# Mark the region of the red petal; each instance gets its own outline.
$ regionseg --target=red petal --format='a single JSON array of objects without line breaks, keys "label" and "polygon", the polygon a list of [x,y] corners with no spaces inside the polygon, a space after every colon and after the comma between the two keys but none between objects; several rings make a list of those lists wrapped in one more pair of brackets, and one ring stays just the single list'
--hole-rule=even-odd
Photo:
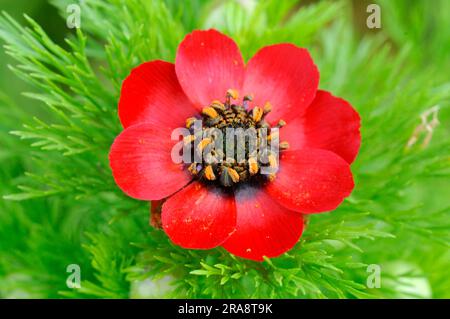
[{"label": "red petal", "polygon": [[191,180],[191,176],[187,173],[182,164],[175,164],[171,158],[171,151],[175,142],[170,140],[170,134],[166,139],[158,129],[154,128],[151,124],[144,123],[131,126],[124,130],[115,140],[111,148],[109,156],[110,164],[114,178],[118,186],[127,194],[132,197],[143,200],[158,200],[167,197],[183,187]]},{"label": "red petal", "polygon": [[189,185],[171,197],[163,204],[162,211],[162,222],[164,230],[173,242],[180,246],[185,248],[204,249],[214,248],[224,242],[231,234],[235,230],[236,222],[236,210],[234,196],[225,193],[222,189],[214,187],[208,187],[198,182],[194,182]]},{"label": "red petal", "polygon": [[268,114],[267,119],[273,122],[277,121],[281,119],[288,121],[292,118],[303,114],[306,109],[313,100],[317,90],[319,81],[319,73],[310,55],[306,49],[299,48],[291,44],[279,44],[262,48],[248,63],[246,73],[243,92],[254,95],[254,101],[253,105],[263,106],[269,100],[273,107],[272,112]]},{"label": "red petal", "polygon": [[352,163],[358,152],[361,143],[360,128],[360,118],[358,114],[349,103],[342,99],[333,96],[328,92],[319,90],[314,100],[307,110],[305,117],[299,117],[290,122],[280,130],[280,140],[287,140],[290,145],[289,150],[297,150],[305,147],[325,149],[333,152],[345,159],[348,163]]},{"label": "red petal", "polygon": [[180,86],[176,76],[174,64],[162,61],[150,61],[142,64],[132,70],[130,75],[123,82],[119,104],[119,117],[124,128],[139,123],[147,122],[162,128],[167,128],[184,127],[184,121],[197,112],[184,93]]},{"label": "red petal", "polygon": [[195,31],[187,35],[178,48],[175,65],[177,75],[180,83],[186,94],[196,106],[201,107],[208,105],[215,99],[224,100],[227,89],[235,89],[240,90],[242,86],[244,75],[244,66],[241,54],[237,45],[232,39],[214,30],[206,31]]},{"label": "red petal", "polygon": [[349,196],[354,186],[352,174],[348,163],[333,152],[317,149],[304,149],[300,150],[282,152],[280,158],[280,168],[274,181],[269,183],[266,188],[269,194],[282,205],[287,208],[302,213],[316,213],[333,210],[342,202],[345,197]]},{"label": "red petal", "polygon": [[284,208],[271,198],[263,189],[259,189],[249,186],[244,186],[239,188],[236,194],[237,223],[236,230],[225,242],[222,246],[231,253],[241,257],[258,261],[263,261],[263,256],[272,257],[276,257],[289,250],[298,242],[303,230],[303,219],[302,215]]},{"label": "red petal", "polygon": [[317,95],[312,104],[308,109],[305,120],[305,133],[308,147],[326,149],[334,152],[344,158],[347,162],[352,163],[358,152],[361,143],[360,126],[360,118],[358,114],[347,101],[336,97],[325,91],[318,91]]},{"label": "red petal", "polygon": [[279,142],[286,141],[289,143],[289,150],[296,150],[301,149],[306,147],[307,141],[305,135],[305,116],[298,116],[287,123],[284,127],[280,128],[279,133],[280,137],[279,138]]}]

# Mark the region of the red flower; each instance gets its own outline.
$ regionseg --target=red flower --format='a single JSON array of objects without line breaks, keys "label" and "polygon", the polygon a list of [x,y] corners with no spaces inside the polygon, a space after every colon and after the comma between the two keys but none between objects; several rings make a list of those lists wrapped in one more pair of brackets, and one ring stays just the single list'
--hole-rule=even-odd
[{"label": "red flower", "polygon": [[[119,105],[119,116],[124,130],[113,143],[110,154],[110,164],[116,183],[128,196],[147,201],[164,200],[161,211],[161,221],[164,230],[173,242],[185,248],[206,249],[222,246],[232,254],[261,262],[263,256],[275,257],[292,248],[298,242],[303,230],[303,215],[333,210],[350,194],[354,186],[350,165],[356,156],[360,145],[360,118],[349,103],[326,92],[318,89],[319,73],[307,50],[290,44],[280,44],[263,47],[245,66],[237,45],[232,39],[214,30],[191,32],[180,44],[174,64],[162,61],[146,62],[135,68],[123,83]],[[207,119],[218,128],[237,116],[238,126],[245,122],[254,126],[281,127],[279,134],[284,148],[290,147],[280,154],[278,173],[265,180],[252,178],[259,168],[258,163],[248,161],[242,169],[237,166],[210,166],[203,163],[192,166],[174,163],[171,158],[171,152],[176,141],[171,140],[171,133],[175,128],[188,126],[192,117]],[[235,93],[252,94],[253,99],[247,96],[241,106],[237,101]]]}]

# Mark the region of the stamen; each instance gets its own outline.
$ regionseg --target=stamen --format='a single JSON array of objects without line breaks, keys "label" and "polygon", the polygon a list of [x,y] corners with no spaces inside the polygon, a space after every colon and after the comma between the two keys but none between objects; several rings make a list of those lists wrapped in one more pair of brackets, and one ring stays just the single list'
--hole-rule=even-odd
[{"label": "stamen", "polygon": [[211,103],[211,107],[219,111],[224,111],[225,109],[225,108],[224,104],[217,100],[215,100]]},{"label": "stamen", "polygon": [[215,174],[214,173],[213,169],[211,165],[208,165],[205,169],[205,177],[209,180],[215,180],[216,178]]},{"label": "stamen", "polygon": [[203,114],[208,116],[213,119],[217,118],[218,116],[218,114],[216,110],[212,107],[205,107],[204,109],[203,107],[202,114]]},{"label": "stamen", "polygon": [[244,181],[248,179],[249,175],[248,171],[247,170],[243,170],[245,171],[239,172],[239,179],[240,181]]},{"label": "stamen", "polygon": [[220,179],[221,184],[227,187],[229,187],[233,185],[233,183],[238,183],[240,178],[239,175],[234,169],[226,167],[224,167],[221,174]]},{"label": "stamen", "polygon": [[246,95],[245,97],[244,95],[243,102],[243,107],[246,111],[247,110],[249,105],[248,106],[248,102],[252,101],[253,100],[253,96],[251,95]]},{"label": "stamen", "polygon": [[[189,165],[188,169],[191,174],[196,175],[197,175],[200,170],[197,169],[199,168],[197,164],[198,163],[193,163]],[[200,167],[201,170],[201,165],[199,165]]]},{"label": "stamen", "polygon": [[186,128],[188,128],[189,129],[197,119],[195,117],[191,117],[187,119],[186,122]]},{"label": "stamen", "polygon": [[268,155],[269,166],[272,168],[276,168],[278,167],[278,163],[276,158],[274,154],[272,153]]},{"label": "stamen", "polygon": [[271,112],[272,108],[272,106],[270,102],[266,102],[263,109],[264,113],[265,114],[269,114],[267,113]]},{"label": "stamen", "polygon": [[264,128],[268,129],[270,128],[270,124],[264,120],[260,120],[257,124],[258,127],[260,128]]},{"label": "stamen", "polygon": [[198,144],[197,148],[200,153],[205,149],[205,147],[212,143],[212,139],[210,138],[205,138]]},{"label": "stamen", "polygon": [[240,178],[238,173],[234,169],[230,168],[228,169],[228,173],[231,177],[234,183],[237,183],[238,182]]},{"label": "stamen", "polygon": [[252,117],[254,121],[256,123],[260,121],[263,115],[263,110],[259,107],[257,106],[253,108],[252,113]]},{"label": "stamen", "polygon": [[235,89],[230,89],[228,90],[227,91],[227,97],[231,97],[231,98],[236,100],[237,98],[238,100],[239,95],[237,90]]},{"label": "stamen", "polygon": [[279,148],[282,150],[286,150],[289,149],[290,145],[287,141],[284,141],[279,144]]},{"label": "stamen", "polygon": [[278,128],[280,128],[286,125],[286,122],[284,120],[280,119],[277,125]]},{"label": "stamen", "polygon": [[[215,128],[226,134],[227,128],[257,129],[256,149],[251,148],[247,141],[234,146],[240,155],[243,151],[245,156],[239,159],[232,156],[227,158],[222,149],[211,149],[210,144],[218,142],[212,136],[201,138],[201,135],[191,134],[183,138],[185,144],[198,143],[196,151],[202,155],[202,159],[195,163],[190,164],[187,168],[189,172],[197,178],[206,181],[216,181],[226,187],[231,187],[237,183],[251,180],[264,182],[275,180],[276,174],[262,175],[262,170],[269,168],[275,169],[279,167],[278,154],[269,152],[265,148],[276,139],[277,142],[279,138],[279,129],[287,124],[284,120],[280,119],[277,125],[273,126],[265,119],[266,115],[272,111],[272,105],[268,100],[263,107],[255,106],[249,111],[249,102],[253,100],[253,95],[245,95],[240,103],[231,100],[238,100],[238,90],[230,89],[226,92],[225,101],[214,100],[207,106],[202,109],[203,131]],[[191,117],[186,120],[186,127],[192,129],[193,124],[198,118]],[[279,150],[289,149],[289,144],[286,140],[279,144]],[[261,127],[268,131],[260,131]]]},{"label": "stamen", "polygon": [[248,160],[249,169],[250,175],[255,175],[258,171],[259,169],[257,159],[253,157],[250,157]]}]

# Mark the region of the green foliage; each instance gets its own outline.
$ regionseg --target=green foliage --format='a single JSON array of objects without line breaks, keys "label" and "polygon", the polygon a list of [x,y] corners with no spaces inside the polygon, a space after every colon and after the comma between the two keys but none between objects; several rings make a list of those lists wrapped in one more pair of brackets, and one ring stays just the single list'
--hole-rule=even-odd
[{"label": "green foliage", "polygon": [[[450,31],[443,12],[448,12],[448,1],[414,1],[382,1],[384,30],[367,36],[354,31],[365,27],[352,25],[351,2],[323,1],[300,7],[296,1],[256,1],[244,6],[235,1],[88,0],[81,3],[82,29],[69,33],[65,44],[56,44],[33,19],[26,17],[26,26],[20,25],[5,12],[0,18],[0,37],[4,40],[6,52],[17,62],[9,68],[18,76],[32,85],[32,92],[25,93],[31,105],[40,109],[37,116],[5,94],[0,95],[0,180],[5,201],[0,202],[0,297],[84,297],[107,298],[148,297],[241,297],[306,298],[449,297],[450,236],[449,155],[450,147],[448,63],[447,59]],[[352,168],[356,183],[355,191],[335,212],[309,216],[305,234],[295,248],[281,257],[259,263],[234,257],[221,248],[207,251],[184,250],[170,243],[165,234],[148,226],[149,204],[129,199],[115,186],[107,161],[109,147],[121,128],[117,115],[117,104],[121,83],[133,67],[152,59],[173,61],[178,43],[194,28],[218,28],[237,40],[247,60],[259,47],[276,42],[290,42],[309,48],[321,72],[321,87],[349,100],[362,116],[362,145],[360,153]],[[407,146],[415,128],[420,124],[420,114],[435,105],[439,106],[440,125],[435,128],[429,146],[421,147],[424,135],[413,146]],[[70,289],[65,285],[68,264],[80,264],[82,271],[82,289]],[[368,290],[366,283],[368,263],[382,266],[382,287]],[[51,0],[64,17],[70,0]]]}]

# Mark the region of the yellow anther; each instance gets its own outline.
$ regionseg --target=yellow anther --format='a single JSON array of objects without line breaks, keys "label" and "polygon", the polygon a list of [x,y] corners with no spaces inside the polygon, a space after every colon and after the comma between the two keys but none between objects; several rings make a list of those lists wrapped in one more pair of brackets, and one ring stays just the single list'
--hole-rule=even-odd
[{"label": "yellow anther", "polygon": [[210,138],[205,138],[201,141],[200,141],[197,147],[200,152],[202,152],[205,148],[207,146],[212,143],[212,139]]},{"label": "yellow anther", "polygon": [[215,101],[212,101],[211,106],[212,107],[217,110],[221,110],[221,111],[225,110],[225,108],[224,104],[217,100],[213,100]]},{"label": "yellow anther", "polygon": [[268,180],[271,182],[273,182],[275,180],[276,176],[276,174],[269,174],[268,176]]},{"label": "yellow anther", "polygon": [[272,108],[272,106],[270,102],[266,102],[263,109],[265,115],[266,114],[268,113],[271,112]]},{"label": "yellow anther", "polygon": [[251,175],[255,175],[258,171],[259,167],[256,158],[252,157],[251,157],[248,159],[249,171]]},{"label": "yellow anther", "polygon": [[261,119],[263,114],[263,110],[259,107],[257,105],[254,109],[253,107],[252,113],[252,117],[255,123],[259,122]]},{"label": "yellow anther", "polygon": [[186,127],[189,129],[197,119],[195,117],[191,117],[187,119],[186,120]]},{"label": "yellow anther", "polygon": [[278,167],[278,164],[277,159],[273,153],[272,153],[268,155],[269,166],[272,168],[274,168]]},{"label": "yellow anther", "polygon": [[287,141],[284,141],[279,144],[279,148],[282,150],[286,150],[289,149],[290,145]]},{"label": "yellow anther", "polygon": [[228,168],[228,173],[234,183],[240,182],[239,181],[240,177],[238,173],[236,172],[237,171],[231,168]]},{"label": "yellow anther", "polygon": [[205,169],[204,174],[205,174],[204,176],[209,180],[215,180],[216,178],[215,174],[214,173],[213,169],[211,165],[208,165]]},{"label": "yellow anther", "polygon": [[230,89],[228,90],[227,91],[227,96],[231,97],[233,99],[238,99],[239,95],[238,91],[235,89]]},{"label": "yellow anther", "polygon": [[202,114],[209,116],[207,117],[213,118],[213,119],[218,117],[218,114],[216,110],[212,107],[205,107],[204,109],[203,107]]},{"label": "yellow anther", "polygon": [[286,122],[284,120],[280,119],[277,126],[281,128],[282,127],[286,125]]},{"label": "yellow anther", "polygon": [[194,175],[196,175],[198,173],[197,169],[197,165],[196,163],[192,163],[188,168],[189,172]]},{"label": "yellow anther", "polygon": [[237,171],[231,168],[227,167],[223,167],[221,172],[220,179],[221,184],[227,187],[229,187],[233,185],[234,183],[238,183],[240,179],[240,177]]}]

